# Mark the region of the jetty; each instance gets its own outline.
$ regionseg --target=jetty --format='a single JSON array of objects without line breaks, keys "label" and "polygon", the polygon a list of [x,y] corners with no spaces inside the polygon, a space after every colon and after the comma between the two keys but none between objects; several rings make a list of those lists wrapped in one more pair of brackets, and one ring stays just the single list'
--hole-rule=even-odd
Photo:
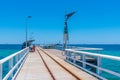
[{"label": "jetty", "polygon": [[[41,49],[37,48],[35,52],[33,52],[29,53],[27,58],[23,66],[18,74],[16,78],[16,80],[23,80],[21,79],[26,80],[87,80],[91,79],[94,80],[98,80],[98,79],[81,70],[77,68],[72,65],[71,65],[63,60],[52,54],[51,53],[51,52]],[[57,50],[56,51],[57,53]]]},{"label": "jetty", "polygon": [[[96,54],[94,54],[90,52],[81,51],[73,49],[66,49],[65,52],[61,51],[62,50],[52,49],[44,49],[38,46],[35,48],[35,52],[29,52],[29,48],[28,47],[22,50],[7,57],[1,60],[0,61],[0,80],[100,80],[98,79],[104,80],[108,80],[100,75],[101,71],[104,71],[110,73],[119,77],[120,77],[120,74],[116,72],[112,71],[102,68],[101,69],[100,63],[100,59],[103,58],[111,58],[115,60],[120,60],[120,57],[111,56]],[[89,54],[91,56],[96,56],[97,64],[94,64],[87,61],[88,60],[86,59],[91,60],[87,58]],[[86,69],[88,66],[88,65],[92,67],[92,68],[94,67],[95,72],[92,72]],[[79,56],[81,56],[81,59],[78,59]],[[5,73],[5,70],[9,71]],[[86,48],[87,50],[89,49],[87,48]],[[92,47],[91,51],[93,49]],[[91,59],[93,59],[92,57]],[[6,66],[8,67],[5,67]]]}]

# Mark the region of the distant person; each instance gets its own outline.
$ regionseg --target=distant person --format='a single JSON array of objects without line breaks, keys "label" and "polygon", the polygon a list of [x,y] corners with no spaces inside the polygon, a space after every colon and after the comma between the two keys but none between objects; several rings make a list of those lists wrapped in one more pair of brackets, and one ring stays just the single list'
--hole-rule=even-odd
[{"label": "distant person", "polygon": [[32,50],[34,53],[35,51],[35,45],[33,45]]}]

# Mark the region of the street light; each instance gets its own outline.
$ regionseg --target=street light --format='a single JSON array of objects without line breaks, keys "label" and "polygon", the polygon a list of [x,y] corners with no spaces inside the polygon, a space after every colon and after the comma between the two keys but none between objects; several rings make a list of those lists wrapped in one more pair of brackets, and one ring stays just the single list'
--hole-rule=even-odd
[{"label": "street light", "polygon": [[63,44],[63,49],[64,51],[67,47],[67,43],[69,40],[68,31],[68,27],[67,23],[69,18],[77,12],[72,12],[70,13],[65,15],[65,22],[64,31]]},{"label": "street light", "polygon": [[27,45],[28,33],[28,19],[33,17],[31,16],[27,16],[26,19],[26,47],[29,45]]}]

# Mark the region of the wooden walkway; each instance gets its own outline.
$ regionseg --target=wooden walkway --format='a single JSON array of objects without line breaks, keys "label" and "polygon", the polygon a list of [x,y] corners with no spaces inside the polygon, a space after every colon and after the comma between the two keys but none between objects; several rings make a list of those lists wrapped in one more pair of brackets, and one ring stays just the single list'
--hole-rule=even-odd
[{"label": "wooden walkway", "polygon": [[[29,53],[27,58],[23,66],[18,74],[16,78],[16,80],[98,80],[98,79],[81,70],[71,65],[63,60],[64,59],[59,58],[53,54],[49,53],[51,52],[44,51],[39,49],[39,50],[32,53]],[[54,57],[54,59],[53,61],[50,57],[45,54],[45,53],[49,54],[52,57]],[[45,61],[45,62],[47,65],[50,71],[49,72],[44,63],[44,62]],[[63,66],[64,67],[62,67],[56,63],[57,61],[59,63]],[[42,59],[43,58],[45,60],[43,61]],[[80,79],[75,78],[78,77]],[[69,71],[64,70],[66,69]],[[76,77],[72,76],[75,75]],[[43,57],[41,58],[41,55]],[[54,60],[56,60],[56,62],[55,62]],[[72,72],[72,74],[69,73]],[[50,75],[52,74],[52,76]],[[51,71],[51,74],[50,73]]]},{"label": "wooden walkway", "polygon": [[[54,55],[55,55],[60,58],[64,60],[65,60],[65,57],[63,51],[55,49],[45,49],[46,51]],[[89,62],[96,63],[97,65],[96,61],[98,61],[94,58],[88,57],[86,55],[86,61]],[[77,58],[77,60],[81,60],[81,56],[77,56],[76,60]]]},{"label": "wooden walkway", "polygon": [[52,80],[52,79],[45,66],[44,65],[44,64],[41,59],[38,53],[36,52],[32,53],[29,53],[29,54],[24,64],[17,77],[16,76],[16,80]]}]

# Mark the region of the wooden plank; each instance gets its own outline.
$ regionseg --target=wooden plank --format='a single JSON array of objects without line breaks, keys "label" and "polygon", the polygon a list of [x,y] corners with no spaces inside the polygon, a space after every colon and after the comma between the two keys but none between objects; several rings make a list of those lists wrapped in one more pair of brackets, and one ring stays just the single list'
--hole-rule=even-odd
[{"label": "wooden plank", "polygon": [[[64,57],[63,51],[55,49],[43,49],[50,53],[57,56],[58,57],[65,60],[65,55]],[[87,57],[86,55],[86,61],[95,63],[96,61],[96,59],[91,57]],[[81,60],[81,56],[76,56],[77,61],[78,60]]]},{"label": "wooden plank", "polygon": [[[38,52],[33,52],[35,53],[29,53],[29,54],[24,64],[16,78],[16,80],[52,80],[52,79],[45,66],[43,62],[38,53]],[[42,51],[40,51],[41,54],[42,52],[42,56],[44,56],[45,61],[46,59],[47,64],[52,71],[53,75],[55,76],[56,80],[74,80],[76,79],[71,76],[73,75],[71,75],[60,67],[48,57],[44,55]],[[48,52],[52,57],[53,55],[53,57],[67,68],[73,72],[75,73],[73,74],[75,74],[82,78],[82,80],[98,80],[98,79],[81,70],[77,68],[72,65],[71,65],[63,60],[64,59],[59,58],[52,54]]]},{"label": "wooden plank", "polygon": [[[97,78],[91,75],[86,72],[84,72],[84,71],[79,69],[72,65],[66,62],[62,59],[55,55],[53,54],[55,54],[54,51],[55,50],[56,53],[56,50],[54,49],[53,48],[50,52],[50,50],[46,50],[46,52],[50,55],[60,63],[64,65],[65,67],[78,76],[82,78],[82,80],[99,80]],[[57,52],[56,54],[58,55]],[[52,52],[54,53],[51,53]]]},{"label": "wooden plank", "polygon": [[52,80],[51,76],[50,75],[44,65],[40,57],[39,58],[39,54],[36,52],[32,53],[29,53],[29,54],[24,64],[16,78],[16,80]]},{"label": "wooden plank", "polygon": [[48,56],[46,54],[41,51],[40,52],[42,56],[45,60],[45,62],[46,62],[48,66],[55,78],[55,80],[77,80],[77,79],[64,69],[54,61]]}]

